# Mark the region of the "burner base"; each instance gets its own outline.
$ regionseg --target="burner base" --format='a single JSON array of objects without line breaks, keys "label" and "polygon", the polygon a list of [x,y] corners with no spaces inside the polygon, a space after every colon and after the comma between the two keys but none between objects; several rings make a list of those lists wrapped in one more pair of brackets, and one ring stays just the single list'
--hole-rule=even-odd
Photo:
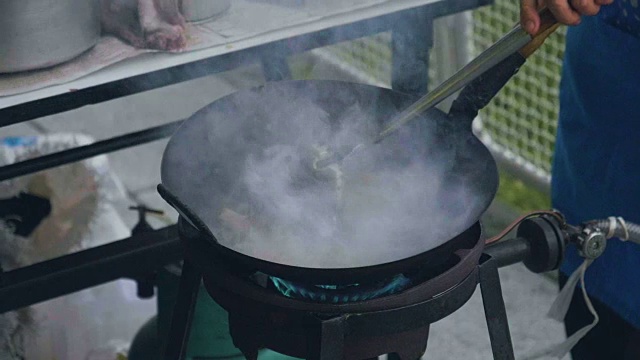
[{"label": "burner base", "polygon": [[[386,354],[394,354],[396,360],[412,360],[419,359],[426,351],[429,329],[428,325],[421,328],[388,335],[381,335],[368,338],[350,339],[338,339],[322,334],[325,338],[321,340],[314,336],[297,336],[275,332],[268,326],[255,324],[255,319],[244,318],[240,316],[230,316],[230,330],[235,346],[239,348],[248,360],[257,360],[256,356],[258,349],[266,347],[275,351],[293,356],[310,360],[331,359],[357,360],[368,359],[378,359],[378,356]],[[345,318],[337,318],[329,321],[323,328],[332,328],[338,326],[345,322]],[[343,342],[344,349],[340,354],[336,342]]]},{"label": "burner base", "polygon": [[474,292],[478,281],[478,273],[477,268],[462,281],[447,291],[432,298],[410,305],[378,311],[339,313],[300,311],[264,304],[260,298],[232,292],[209,277],[203,279],[205,287],[214,300],[229,313],[229,326],[234,345],[239,348],[248,359],[254,359],[259,349],[266,348],[294,357],[309,359],[326,360],[332,359],[361,360],[392,353],[396,353],[401,360],[414,360],[420,358],[426,349],[429,329],[429,325],[453,313],[465,304]]},{"label": "burner base", "polygon": [[[372,358],[390,352],[390,359],[410,360],[419,358],[426,349],[429,325],[452,313],[464,305],[475,291],[476,285],[480,284],[494,360],[514,360],[514,356],[496,262],[489,255],[483,254],[480,263],[468,277],[447,291],[425,301],[402,307],[379,311],[346,313],[318,313],[288,309],[262,303],[259,298],[249,297],[218,286],[208,278],[204,278],[204,284],[211,297],[230,313],[230,331],[235,345],[241,349],[247,359],[256,359],[258,350],[266,347],[288,355],[309,359],[328,360],[341,359],[356,360]],[[185,308],[175,307],[171,330],[179,340],[187,338],[190,320],[188,315],[192,310],[191,305]],[[192,284],[194,279],[200,279],[201,274],[197,272],[192,273],[183,271],[181,283],[187,291],[182,293],[182,302],[187,302],[196,290],[183,285]],[[177,359],[171,354],[179,354],[184,341],[168,344],[167,359]]]}]

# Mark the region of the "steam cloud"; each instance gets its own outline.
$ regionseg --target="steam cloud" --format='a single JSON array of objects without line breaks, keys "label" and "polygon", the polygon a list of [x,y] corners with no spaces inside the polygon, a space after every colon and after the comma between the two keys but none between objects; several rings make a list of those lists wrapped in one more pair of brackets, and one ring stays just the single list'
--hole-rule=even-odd
[{"label": "steam cloud", "polygon": [[[244,254],[274,262],[313,268],[343,268],[373,265],[402,259],[431,249],[456,236],[477,212],[477,200],[465,179],[448,176],[456,162],[457,148],[467,143],[441,145],[435,121],[402,129],[397,135],[346,160],[342,165],[344,188],[340,202],[336,195],[335,179],[320,178],[309,169],[312,145],[328,145],[333,149],[349,149],[360,143],[369,144],[380,129],[371,120],[373,104],[362,103],[345,89],[336,86],[336,103],[318,102],[319,94],[298,94],[294,88],[278,87],[265,91],[245,92],[228,104],[202,112],[192,126],[181,129],[183,138],[191,138],[191,149],[203,149],[179,155],[171,166],[182,166],[186,169],[203,169],[201,174],[189,174],[189,185],[163,181],[202,219],[221,244]],[[415,136],[419,129],[422,136]]]}]

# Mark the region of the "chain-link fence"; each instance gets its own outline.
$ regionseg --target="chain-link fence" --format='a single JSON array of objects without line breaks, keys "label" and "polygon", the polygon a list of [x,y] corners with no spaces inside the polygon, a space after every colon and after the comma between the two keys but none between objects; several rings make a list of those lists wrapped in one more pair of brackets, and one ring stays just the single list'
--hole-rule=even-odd
[{"label": "chain-link fence", "polygon": [[[564,46],[564,28],[559,28],[527,62],[520,71],[502,90],[474,123],[474,130],[506,167],[532,183],[546,190],[549,182],[552,154],[556,129],[558,105],[558,90]],[[496,0],[494,4],[465,14],[436,20],[435,41],[430,61],[430,84],[437,85],[454,71],[490,45],[507,32],[519,20],[519,2],[511,0]],[[332,62],[362,81],[389,87],[392,57],[390,32],[341,44],[314,51],[325,61]],[[455,54],[457,61],[451,62],[451,54]]]},{"label": "chain-link fence", "polygon": [[[485,143],[496,153],[513,166],[540,183],[547,185],[550,178],[551,162],[556,130],[558,111],[558,91],[564,46],[565,27],[560,27],[527,62],[516,76],[507,84],[486,109],[481,112],[481,120],[475,124],[477,132]],[[494,5],[473,12],[473,34],[471,40],[476,54],[485,49],[511,28],[519,20],[519,2],[508,0],[497,0]]]},{"label": "chain-link fence", "polygon": [[376,35],[342,43],[311,51],[324,62],[330,63],[336,67],[362,82],[376,85],[389,87],[391,80],[391,63],[392,59],[391,42],[391,32],[385,32]]}]

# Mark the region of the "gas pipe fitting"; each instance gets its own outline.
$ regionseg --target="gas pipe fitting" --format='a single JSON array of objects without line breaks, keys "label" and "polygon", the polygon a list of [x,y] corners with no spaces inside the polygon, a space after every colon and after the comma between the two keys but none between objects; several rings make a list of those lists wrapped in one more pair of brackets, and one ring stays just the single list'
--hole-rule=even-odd
[{"label": "gas pipe fitting", "polygon": [[583,224],[580,230],[571,237],[571,241],[578,247],[579,253],[582,257],[589,259],[594,259],[602,255],[606,247],[606,242],[610,239],[616,238],[622,241],[629,241],[640,245],[640,225],[627,222],[622,217],[610,217],[605,219],[595,220],[590,221]]},{"label": "gas pipe fitting", "polygon": [[607,239],[604,232],[600,229],[596,227],[587,226],[574,238],[574,242],[577,246],[579,255],[587,259],[596,259],[605,252]]}]

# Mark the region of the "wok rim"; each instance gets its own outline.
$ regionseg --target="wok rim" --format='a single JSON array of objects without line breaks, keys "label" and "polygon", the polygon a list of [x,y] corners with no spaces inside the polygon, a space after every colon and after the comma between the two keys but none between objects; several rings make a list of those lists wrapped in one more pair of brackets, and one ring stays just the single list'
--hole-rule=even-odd
[{"label": "wok rim", "polygon": [[470,227],[450,240],[437,247],[409,257],[384,263],[356,267],[336,268],[314,268],[290,265],[277,263],[247,255],[226,247],[215,240],[215,236],[197,229],[197,225],[193,225],[188,219],[181,217],[178,226],[181,242],[203,242],[212,248],[211,261],[219,261],[248,275],[257,272],[291,281],[296,281],[318,285],[349,285],[361,282],[376,281],[422,268],[426,266],[433,267],[444,264],[453,256],[460,258],[458,251],[467,251],[473,249],[480,242],[484,242],[483,228],[481,222],[477,221]]},{"label": "wok rim", "polygon": [[182,242],[200,241],[213,248],[211,261],[220,261],[247,274],[258,272],[292,281],[313,282],[315,284],[348,285],[367,280],[378,280],[417,269],[426,265],[435,266],[446,262],[450,256],[458,256],[455,251],[462,251],[471,249],[484,239],[483,228],[480,220],[459,234],[435,248],[401,259],[383,263],[354,267],[330,268],[313,268],[277,263],[247,255],[220,244],[204,223],[160,183],[158,190],[162,197],[174,206],[180,214],[178,225],[179,236]]}]

